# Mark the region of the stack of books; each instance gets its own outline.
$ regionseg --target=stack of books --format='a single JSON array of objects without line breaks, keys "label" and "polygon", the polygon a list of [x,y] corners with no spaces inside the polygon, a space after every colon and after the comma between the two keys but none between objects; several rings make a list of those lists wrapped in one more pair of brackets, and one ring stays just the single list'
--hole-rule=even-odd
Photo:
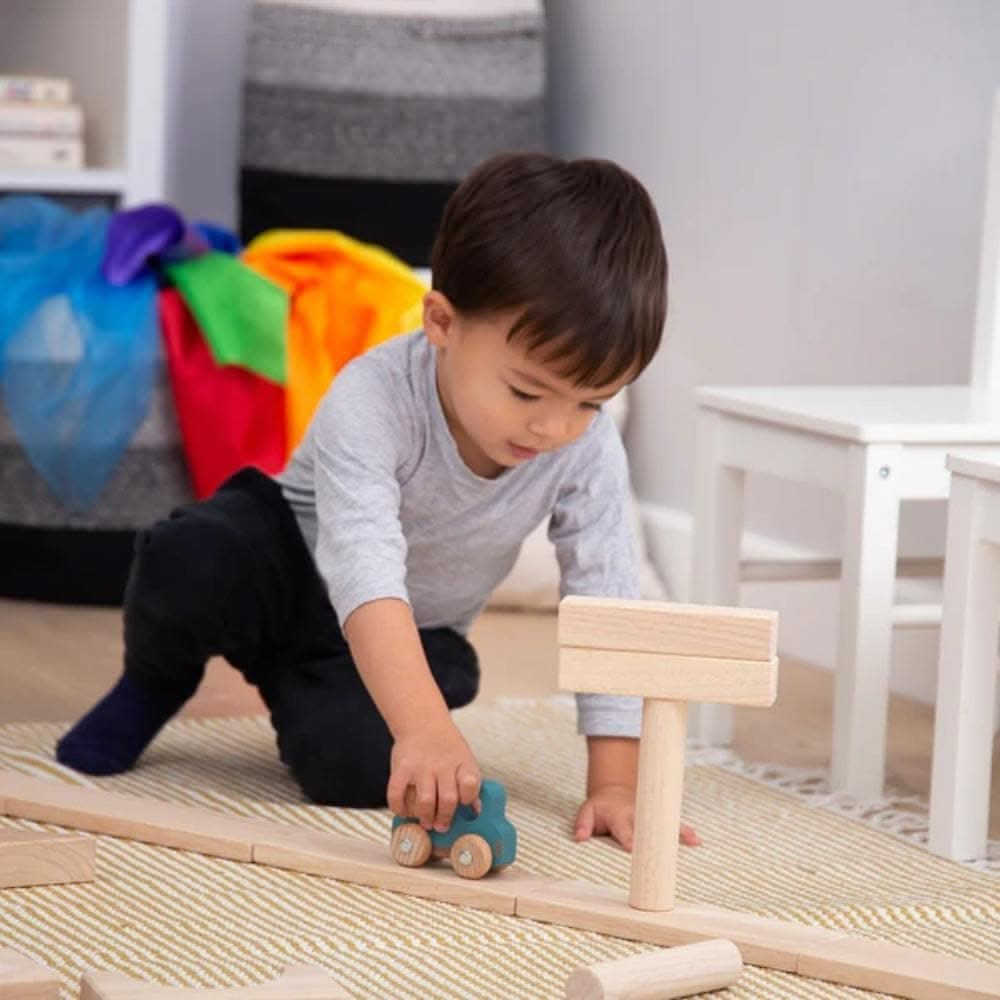
[{"label": "stack of books", "polygon": [[81,108],[73,102],[70,80],[48,77],[8,76],[0,75],[0,169],[77,169],[83,167],[83,116]]}]

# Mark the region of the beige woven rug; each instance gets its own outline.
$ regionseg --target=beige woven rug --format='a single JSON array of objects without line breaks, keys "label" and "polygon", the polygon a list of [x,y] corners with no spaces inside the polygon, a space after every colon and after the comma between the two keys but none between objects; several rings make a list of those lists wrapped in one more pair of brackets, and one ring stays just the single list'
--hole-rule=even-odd
[{"label": "beige woven rug", "polygon": [[[561,997],[566,976],[576,965],[626,956],[649,946],[505,916],[474,911],[318,878],[100,837],[98,880],[91,884],[0,891],[0,947],[11,947],[48,964],[64,976],[64,998],[74,997],[81,972],[90,968],[114,969],[164,984],[209,987],[246,985],[269,979],[288,963],[311,962],[330,969],[356,998]],[[687,769],[684,817],[698,828],[705,846],[680,851],[678,896],[1000,964],[1000,878],[939,859],[902,840],[715,764],[691,763]],[[567,833],[583,780],[584,752],[566,699],[467,708],[456,716],[474,745],[485,773],[506,783],[520,837],[519,865],[541,874],[627,886],[629,857],[603,839],[575,846]],[[175,722],[160,736],[134,773],[100,782],[112,790],[201,805],[241,815],[265,817],[387,842],[388,813],[327,809],[305,805],[278,761],[266,718]],[[87,783],[47,759],[60,725],[25,724],[0,727],[0,767],[74,783]],[[871,994],[771,971],[750,968],[725,998],[857,997]],[[23,821],[0,819],[3,826],[37,827]]]}]

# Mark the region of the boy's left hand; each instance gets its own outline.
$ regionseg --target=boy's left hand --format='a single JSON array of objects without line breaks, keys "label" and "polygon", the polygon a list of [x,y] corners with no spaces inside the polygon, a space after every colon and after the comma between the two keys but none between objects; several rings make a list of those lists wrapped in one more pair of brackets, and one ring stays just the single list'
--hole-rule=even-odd
[{"label": "boy's left hand", "polygon": [[[580,808],[576,818],[574,838],[577,842],[589,839],[593,835],[609,835],[627,851],[632,851],[634,826],[634,789],[625,785],[606,785],[594,790]],[[686,824],[680,824],[679,841],[686,846],[698,846],[701,842],[695,830]]]}]

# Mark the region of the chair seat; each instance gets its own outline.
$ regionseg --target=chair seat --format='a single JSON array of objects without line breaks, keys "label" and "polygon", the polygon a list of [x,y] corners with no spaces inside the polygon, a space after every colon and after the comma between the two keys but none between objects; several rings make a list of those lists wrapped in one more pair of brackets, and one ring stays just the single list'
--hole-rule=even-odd
[{"label": "chair seat", "polygon": [[974,454],[967,454],[957,453],[948,455],[946,465],[948,469],[957,474],[982,481],[1000,485],[1000,466],[997,462],[984,459]]},{"label": "chair seat", "polygon": [[[842,498],[844,539],[840,575],[831,786],[864,800],[882,795],[893,626],[928,626],[941,620],[937,604],[897,605],[894,593],[897,568],[899,512],[903,501],[946,499],[951,481],[944,459],[958,449],[967,459],[1000,461],[1000,394],[994,396],[961,386],[877,386],[717,387],[698,388],[698,464],[692,569],[693,595],[697,601],[719,605],[738,603],[746,476],[759,474],[834,491]],[[731,709],[712,705],[693,710],[690,733],[708,743],[728,743],[732,733]]]},{"label": "chair seat", "polygon": [[894,386],[807,386],[749,387],[707,386],[698,388],[696,396],[700,405],[726,414],[742,416],[859,443],[889,442],[906,444],[993,443],[1000,441],[1000,394],[983,393],[958,385]]}]

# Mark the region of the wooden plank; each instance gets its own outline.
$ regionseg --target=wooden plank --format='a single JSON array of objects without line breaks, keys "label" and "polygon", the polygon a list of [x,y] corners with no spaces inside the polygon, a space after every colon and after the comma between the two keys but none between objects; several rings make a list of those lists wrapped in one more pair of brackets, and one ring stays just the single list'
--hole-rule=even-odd
[{"label": "wooden plank", "polygon": [[638,600],[619,600],[591,597],[571,596],[563,599],[559,605],[558,638],[559,646],[566,646],[739,660],[771,661],[776,655],[777,613],[769,610]]},{"label": "wooden plank", "polygon": [[996,1000],[1000,995],[1000,966],[962,959],[886,942],[856,937],[850,937],[832,946],[821,941],[802,950],[797,969],[798,974],[873,991],[921,1000]]},{"label": "wooden plank", "polygon": [[207,989],[170,987],[138,981],[117,972],[88,972],[82,977],[80,1000],[200,1000],[306,1000],[350,1000],[350,996],[338,982],[324,969],[304,965],[287,967],[281,976],[270,982],[250,987]]},{"label": "wooden plank", "polygon": [[745,962],[849,986],[892,993],[913,1000],[996,1000],[1000,993],[1000,966],[857,937],[839,932],[698,904],[680,904],[668,912],[645,912],[630,908],[624,891],[580,882],[564,882],[523,889],[518,898],[516,915],[668,947],[721,936],[736,944]]},{"label": "wooden plank", "polygon": [[209,855],[278,867],[507,914],[514,914],[516,893],[520,886],[539,881],[538,877],[512,870],[493,874],[479,880],[461,879],[445,864],[416,869],[399,867],[389,856],[388,837],[384,845],[334,833],[307,830],[268,820],[247,820],[193,807],[176,806],[157,801],[100,790],[71,787],[7,772],[0,772],[0,784],[8,811],[13,815]]},{"label": "wooden plank", "polygon": [[383,844],[333,833],[305,830],[297,830],[255,845],[253,861],[258,864],[336,879],[492,912],[514,915],[517,895],[527,887],[545,883],[545,879],[513,868],[490,874],[478,880],[460,878],[444,862],[417,868],[406,868],[395,863],[389,855],[388,840]]},{"label": "wooden plank", "polygon": [[720,937],[734,941],[747,963],[790,972],[796,971],[798,949],[807,942],[834,942],[846,936],[840,933],[722,909],[706,904],[679,903],[670,911],[643,911],[630,907],[625,890],[580,882],[565,881],[525,888],[518,894],[517,915],[543,921],[667,947]]},{"label": "wooden plank", "polygon": [[246,862],[251,861],[254,836],[259,832],[272,830],[275,824],[265,821],[228,816],[200,808],[113,793],[105,790],[64,785],[57,782],[25,776],[11,772],[0,772],[0,795],[7,815],[133,840]]},{"label": "wooden plank", "polygon": [[731,941],[715,939],[578,967],[570,975],[566,983],[566,1000],[671,1000],[726,988],[734,984],[742,972],[743,964],[739,950]]},{"label": "wooden plank", "polygon": [[637,696],[678,701],[713,702],[761,707],[772,706],[777,694],[778,661],[742,661],[574,647],[560,647],[558,675],[560,687],[565,690]]},{"label": "wooden plank", "polygon": [[95,878],[96,846],[93,838],[79,835],[58,835],[36,831],[0,829],[0,889],[91,881]]},{"label": "wooden plank", "polygon": [[59,1000],[60,982],[56,974],[44,966],[12,950],[0,948],[0,1000]]}]

